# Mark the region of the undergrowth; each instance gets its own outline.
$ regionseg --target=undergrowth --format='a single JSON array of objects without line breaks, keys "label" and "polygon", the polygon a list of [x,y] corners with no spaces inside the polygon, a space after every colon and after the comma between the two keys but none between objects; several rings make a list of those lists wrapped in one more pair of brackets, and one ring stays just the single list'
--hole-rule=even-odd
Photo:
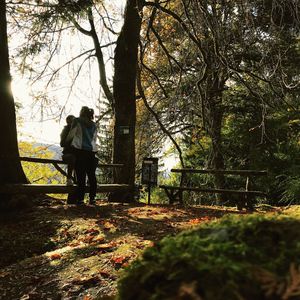
[{"label": "undergrowth", "polygon": [[119,300],[140,299],[206,299],[210,300],[253,299],[300,299],[300,243],[298,238],[300,230],[300,219],[284,216],[267,217],[258,215],[253,215],[241,218],[227,217],[219,221],[208,224],[191,231],[184,232],[174,237],[165,238],[154,246],[146,250],[141,258],[128,267],[119,283]]}]

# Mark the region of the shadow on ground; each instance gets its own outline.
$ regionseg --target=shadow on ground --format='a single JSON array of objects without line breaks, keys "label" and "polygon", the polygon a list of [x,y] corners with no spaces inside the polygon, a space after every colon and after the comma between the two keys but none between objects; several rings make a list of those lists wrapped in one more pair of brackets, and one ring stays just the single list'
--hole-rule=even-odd
[{"label": "shadow on ground", "polygon": [[60,200],[48,199],[39,199],[39,204],[26,211],[22,211],[0,215],[0,299],[99,299],[102,295],[113,296],[116,292],[116,281],[123,269],[133,260],[137,258],[141,251],[167,235],[173,235],[183,230],[221,217],[226,214],[246,214],[246,212],[238,212],[235,208],[213,207],[189,207],[135,204],[115,204],[98,201],[97,206],[84,206],[66,205]]}]

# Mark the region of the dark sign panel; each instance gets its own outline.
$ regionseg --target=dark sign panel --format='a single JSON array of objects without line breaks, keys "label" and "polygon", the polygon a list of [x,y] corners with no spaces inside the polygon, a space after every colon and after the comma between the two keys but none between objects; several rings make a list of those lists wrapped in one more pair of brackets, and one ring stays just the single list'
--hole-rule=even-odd
[{"label": "dark sign panel", "polygon": [[144,184],[153,185],[157,185],[158,169],[158,158],[144,158],[142,165],[142,174],[141,183]]}]

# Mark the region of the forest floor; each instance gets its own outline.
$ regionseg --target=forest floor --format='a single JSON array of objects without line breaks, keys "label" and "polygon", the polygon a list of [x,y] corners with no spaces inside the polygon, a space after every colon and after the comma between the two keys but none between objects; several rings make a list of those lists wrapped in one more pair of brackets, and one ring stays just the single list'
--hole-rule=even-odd
[{"label": "forest floor", "polygon": [[[116,292],[116,283],[123,269],[132,261],[138,257],[142,250],[168,235],[172,235],[201,223],[217,219],[229,214],[237,214],[244,215],[249,213],[238,211],[234,208],[211,206],[184,207],[180,206],[132,204],[116,204],[98,201],[96,206],[84,206],[66,205],[61,200],[50,198],[39,198],[38,204],[24,211],[7,213],[0,215],[0,299],[19,299],[23,300],[32,299],[80,299],[84,300],[97,299],[112,299]],[[280,209],[266,206],[258,209],[258,213],[275,212]]]}]

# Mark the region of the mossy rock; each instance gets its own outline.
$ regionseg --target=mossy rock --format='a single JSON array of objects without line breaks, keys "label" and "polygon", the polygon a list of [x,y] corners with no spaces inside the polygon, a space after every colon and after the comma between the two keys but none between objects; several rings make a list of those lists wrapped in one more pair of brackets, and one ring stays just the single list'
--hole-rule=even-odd
[{"label": "mossy rock", "polygon": [[[300,239],[300,220],[286,217],[265,217],[257,215],[245,217],[229,217],[217,222],[211,223],[191,231],[184,232],[174,237],[168,237],[145,251],[142,257],[127,268],[118,284],[119,293],[118,299],[122,300],[173,299],[216,300],[247,299],[251,300],[268,299],[300,299]],[[299,277],[298,287],[291,288],[293,277]]]}]

